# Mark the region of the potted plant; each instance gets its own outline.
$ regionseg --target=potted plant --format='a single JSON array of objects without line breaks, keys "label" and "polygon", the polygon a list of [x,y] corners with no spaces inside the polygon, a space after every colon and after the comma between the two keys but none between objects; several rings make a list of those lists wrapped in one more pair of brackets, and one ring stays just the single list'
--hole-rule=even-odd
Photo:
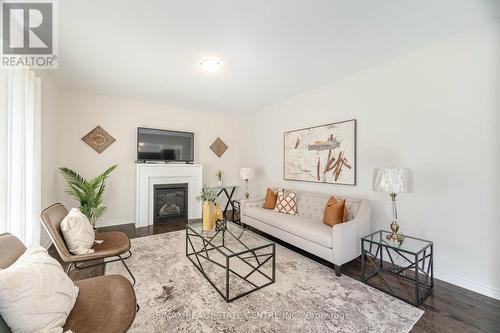
[{"label": "potted plant", "polygon": [[195,199],[203,201],[203,209],[202,213],[203,215],[203,219],[202,226],[203,230],[213,230],[213,225],[211,215],[211,209],[214,202],[216,198],[216,194],[214,190],[210,189],[207,185],[203,185],[200,195],[198,195]]},{"label": "potted plant", "polygon": [[101,174],[89,180],[87,180],[71,169],[64,167],[58,168],[66,181],[66,192],[76,199],[80,203],[79,210],[88,218],[94,229],[98,218],[106,211],[107,207],[103,206],[103,195],[106,185],[106,181],[109,176],[117,167],[117,165],[113,165]]}]

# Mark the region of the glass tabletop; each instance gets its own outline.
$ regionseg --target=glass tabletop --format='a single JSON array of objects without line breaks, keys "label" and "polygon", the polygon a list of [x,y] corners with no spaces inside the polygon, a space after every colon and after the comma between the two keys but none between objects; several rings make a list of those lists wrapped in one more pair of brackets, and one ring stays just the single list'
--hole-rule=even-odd
[{"label": "glass tabletop", "polygon": [[223,189],[227,189],[236,188],[240,186],[236,184],[230,184],[228,185],[219,185],[221,186],[215,185],[207,185],[206,187],[209,189],[214,190]]},{"label": "glass tabletop", "polygon": [[226,230],[219,230],[203,231],[201,222],[191,223],[187,224],[187,229],[190,230],[213,246],[218,248],[228,256],[236,255],[253,250],[259,249],[263,247],[269,246],[275,243],[259,235],[232,222],[226,221]]},{"label": "glass tabletop", "polygon": [[391,235],[391,232],[383,230],[380,230],[362,238],[365,241],[391,248],[406,252],[412,254],[417,254],[433,244],[433,242],[413,237],[406,236],[402,242],[398,242],[387,239],[387,235]]}]

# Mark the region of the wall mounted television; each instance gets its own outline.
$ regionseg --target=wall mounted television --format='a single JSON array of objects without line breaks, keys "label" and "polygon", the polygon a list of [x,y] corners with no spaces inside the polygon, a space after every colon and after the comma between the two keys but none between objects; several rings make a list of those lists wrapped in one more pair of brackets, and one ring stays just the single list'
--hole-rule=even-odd
[{"label": "wall mounted television", "polygon": [[144,162],[158,161],[162,162],[194,162],[194,133],[166,130],[146,128],[139,127],[137,130],[137,162]]}]

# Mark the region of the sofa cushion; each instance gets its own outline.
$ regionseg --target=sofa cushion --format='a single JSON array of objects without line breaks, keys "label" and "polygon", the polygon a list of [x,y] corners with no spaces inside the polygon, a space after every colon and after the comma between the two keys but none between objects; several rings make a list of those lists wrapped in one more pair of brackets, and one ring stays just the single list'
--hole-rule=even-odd
[{"label": "sofa cushion", "polygon": [[96,234],[96,243],[93,248],[95,252],[89,254],[79,255],[74,255],[70,257],[70,261],[74,262],[105,258],[122,254],[128,251],[131,246],[130,241],[127,235],[122,232],[116,231],[111,231],[107,232],[100,232]]},{"label": "sofa cushion", "polygon": [[347,217],[344,218],[344,221],[349,221],[353,219],[356,215],[358,211],[360,206],[360,202],[358,201],[350,200],[346,199],[346,203],[345,204],[347,212]]},{"label": "sofa cushion", "polygon": [[[332,229],[331,227],[320,222],[311,223],[311,221],[303,217],[296,215],[281,214],[273,211],[262,208],[247,208],[244,212],[245,215],[252,218],[277,228],[284,232],[288,232],[297,236],[326,247],[332,248]],[[280,236],[275,234],[274,236],[278,237]]]},{"label": "sofa cushion", "polygon": [[315,222],[323,223],[323,219],[324,211],[325,207],[330,196],[328,195],[323,195],[304,192],[298,192],[297,195],[298,211],[300,216]]},{"label": "sofa cushion", "polygon": [[[297,192],[297,196],[298,214],[303,217],[307,218],[313,221],[321,222],[322,224],[323,219],[324,209],[331,195],[317,193],[305,192],[301,192]],[[345,206],[347,211],[347,215],[345,216],[344,221],[348,221],[353,219],[355,217],[360,206],[360,201],[353,199],[338,197],[336,196],[337,199],[345,199]]]}]

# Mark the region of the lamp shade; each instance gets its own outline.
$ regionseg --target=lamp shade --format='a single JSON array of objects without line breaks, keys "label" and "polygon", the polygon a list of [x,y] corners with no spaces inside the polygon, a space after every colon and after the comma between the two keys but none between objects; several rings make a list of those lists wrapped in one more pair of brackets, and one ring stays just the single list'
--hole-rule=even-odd
[{"label": "lamp shade", "polygon": [[382,168],[380,169],[375,169],[373,177],[373,189],[374,191],[390,193],[402,193],[411,192],[410,183],[410,170],[405,168]]},{"label": "lamp shade", "polygon": [[253,168],[241,168],[240,171],[240,177],[245,180],[252,179],[255,177],[255,169]]}]

